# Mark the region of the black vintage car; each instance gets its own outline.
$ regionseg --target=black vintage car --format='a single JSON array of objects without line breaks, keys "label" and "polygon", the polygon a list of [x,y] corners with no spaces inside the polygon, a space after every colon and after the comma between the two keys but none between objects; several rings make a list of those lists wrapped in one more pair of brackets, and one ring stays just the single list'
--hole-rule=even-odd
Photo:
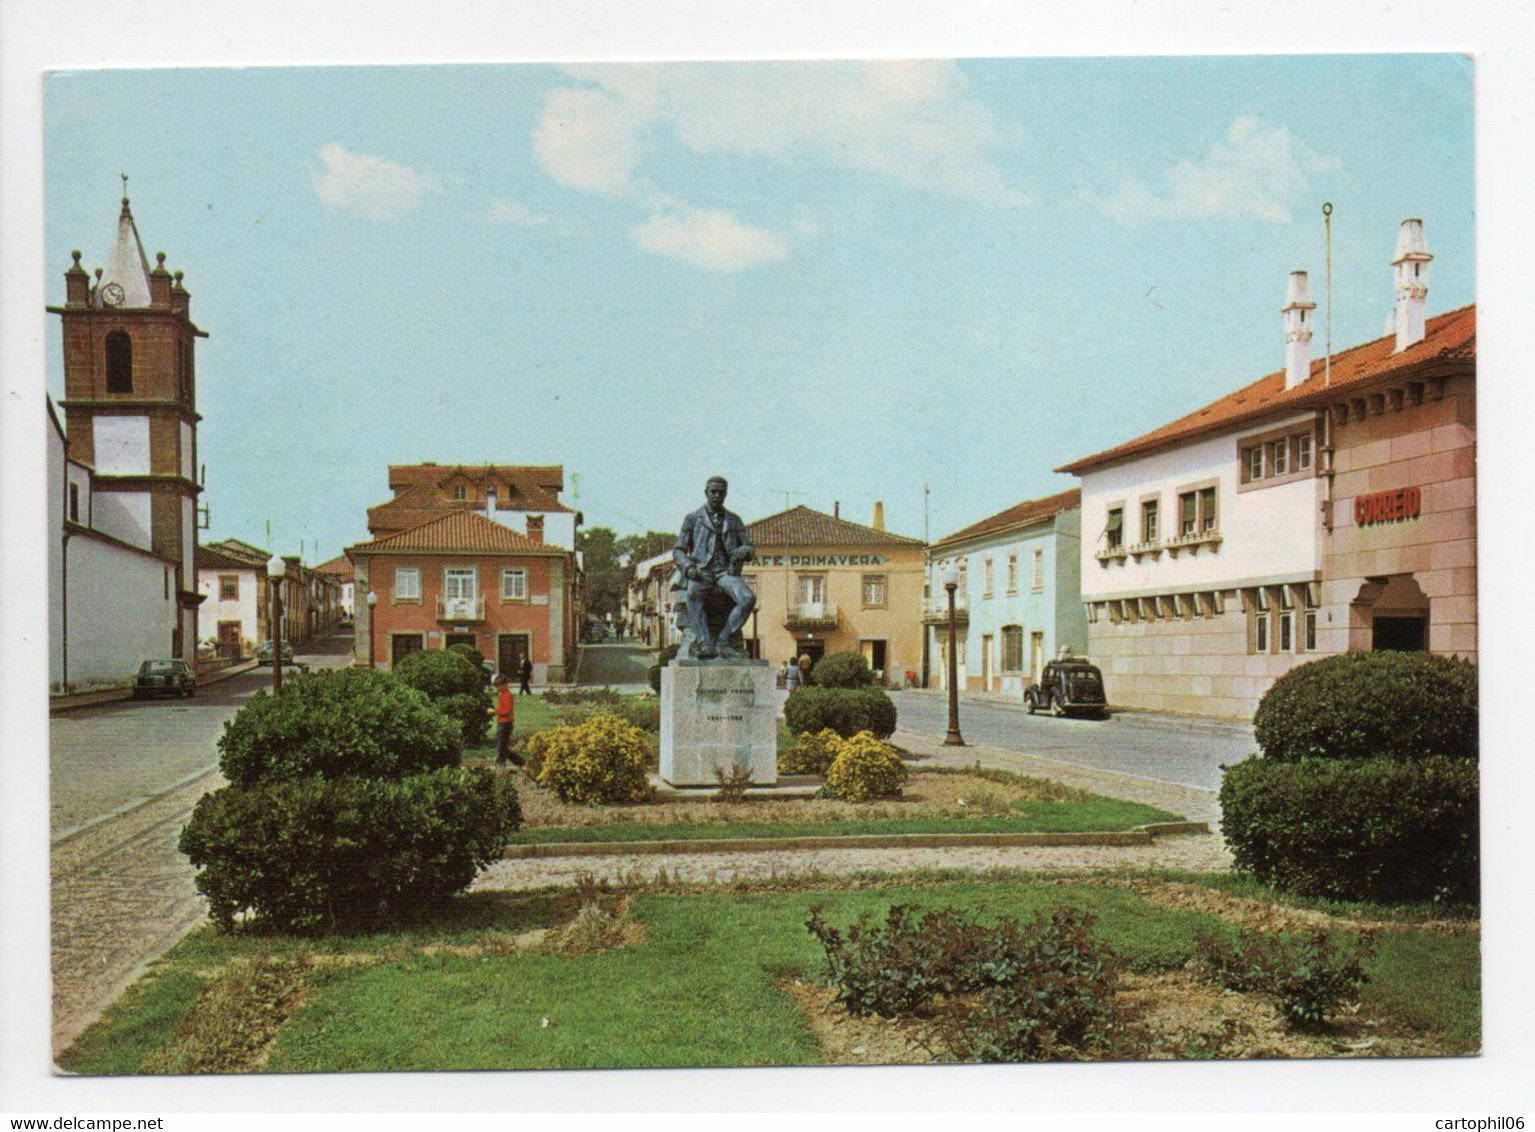
[{"label": "black vintage car", "polygon": [[1056,716],[1072,714],[1091,714],[1101,717],[1107,715],[1107,702],[1101,671],[1084,658],[1070,658],[1047,662],[1038,684],[1030,684],[1024,693],[1029,714],[1048,709]]},{"label": "black vintage car", "polygon": [[195,679],[190,665],[184,660],[167,659],[163,660],[148,660],[143,662],[134,680],[133,693],[134,699],[158,695],[168,695],[182,697],[191,697],[195,695]]}]

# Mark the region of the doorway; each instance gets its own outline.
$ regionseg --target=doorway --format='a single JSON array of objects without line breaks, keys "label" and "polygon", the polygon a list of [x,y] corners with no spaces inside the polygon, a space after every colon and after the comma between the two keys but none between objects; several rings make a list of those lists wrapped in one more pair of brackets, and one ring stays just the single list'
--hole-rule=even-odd
[{"label": "doorway", "polygon": [[523,660],[531,656],[531,635],[527,633],[502,633],[497,638],[497,670],[511,679],[519,678],[520,668]]},{"label": "doorway", "polygon": [[406,656],[413,652],[421,650],[424,646],[421,634],[417,633],[407,634],[396,633],[391,635],[391,668]]},{"label": "doorway", "polygon": [[1377,651],[1426,651],[1428,618],[1417,617],[1377,616],[1373,619],[1372,640],[1372,650]]},{"label": "doorway", "polygon": [[240,659],[242,648],[242,623],[238,621],[220,621],[217,627],[217,654],[221,659],[236,660]]},{"label": "doorway", "polygon": [[825,642],[817,640],[804,640],[796,643],[797,655],[802,657],[809,656],[812,666],[825,655]]},{"label": "doorway", "polygon": [[887,641],[882,639],[874,640],[867,639],[860,642],[860,650],[870,668],[875,674],[875,679],[877,684],[885,682],[887,662]]},{"label": "doorway", "polygon": [[446,633],[445,638],[444,648],[450,648],[456,645],[467,645],[478,650],[477,637],[472,633]]}]

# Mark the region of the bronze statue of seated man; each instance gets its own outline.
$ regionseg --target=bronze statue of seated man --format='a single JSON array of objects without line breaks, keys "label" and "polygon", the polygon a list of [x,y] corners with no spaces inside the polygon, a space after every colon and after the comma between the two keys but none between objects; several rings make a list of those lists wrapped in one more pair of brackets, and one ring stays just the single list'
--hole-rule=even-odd
[{"label": "bronze statue of seated man", "polygon": [[[743,654],[733,644],[755,606],[756,596],[741,574],[742,566],[755,554],[741,518],[723,507],[729,489],[725,478],[716,476],[707,481],[705,506],[686,516],[672,555],[687,592],[687,617],[693,636],[693,655],[701,660],[714,657],[737,658]],[[715,633],[711,633],[707,607],[722,595],[731,605],[723,626]]]}]

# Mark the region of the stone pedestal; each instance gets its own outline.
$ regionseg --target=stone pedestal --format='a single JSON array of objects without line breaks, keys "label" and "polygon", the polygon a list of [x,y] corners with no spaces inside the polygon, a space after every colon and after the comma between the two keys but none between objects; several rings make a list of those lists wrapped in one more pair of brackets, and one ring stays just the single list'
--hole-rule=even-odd
[{"label": "stone pedestal", "polygon": [[667,665],[661,672],[661,716],[660,777],[672,786],[718,786],[714,768],[740,766],[752,769],[752,785],[771,785],[777,782],[776,676],[766,660],[693,660],[680,658]]}]

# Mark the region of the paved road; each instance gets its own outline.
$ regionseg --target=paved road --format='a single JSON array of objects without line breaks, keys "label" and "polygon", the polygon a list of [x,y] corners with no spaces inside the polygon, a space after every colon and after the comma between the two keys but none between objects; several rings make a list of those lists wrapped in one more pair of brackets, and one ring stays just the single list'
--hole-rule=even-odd
[{"label": "paved road", "polygon": [[626,642],[583,646],[579,680],[582,685],[605,686],[629,686],[648,687],[647,672],[653,653],[644,646]]},{"label": "paved road", "polygon": [[[1222,773],[1219,766],[1241,762],[1257,749],[1248,729],[1183,725],[1177,721],[1119,717],[1103,720],[1030,716],[1018,708],[962,699],[959,722],[963,736],[969,742],[1061,762],[1207,790],[1219,790]],[[901,728],[940,739],[947,731],[947,700],[942,696],[918,693],[895,693]]]},{"label": "paved road", "polygon": [[[116,703],[55,716],[50,727],[52,820],[51,891],[54,1045],[61,1052],[142,970],[203,918],[204,907],[193,886],[193,869],[175,847],[179,833],[198,797],[221,785],[215,743],[223,725],[255,691],[270,686],[270,669],[258,669],[203,688],[194,699]],[[326,640],[297,658],[318,667],[341,667],[350,662],[350,637]]]}]

